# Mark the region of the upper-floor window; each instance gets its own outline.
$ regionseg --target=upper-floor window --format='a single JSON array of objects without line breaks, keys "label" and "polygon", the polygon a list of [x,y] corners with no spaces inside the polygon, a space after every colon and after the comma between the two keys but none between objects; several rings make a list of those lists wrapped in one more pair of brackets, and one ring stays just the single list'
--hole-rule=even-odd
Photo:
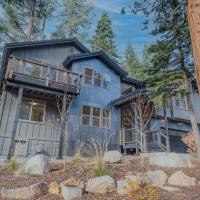
[{"label": "upper-floor window", "polygon": [[175,104],[177,108],[183,109],[187,109],[187,102],[186,95],[182,93],[177,93],[175,97]]},{"label": "upper-floor window", "polygon": [[40,122],[40,123],[44,122],[45,110],[45,103],[43,102],[32,100],[27,99],[23,99],[20,110],[20,114],[19,119],[34,122]]},{"label": "upper-floor window", "polygon": [[105,89],[109,89],[111,81],[111,77],[109,75],[100,73],[100,72],[87,68],[86,67],[84,75],[85,77],[85,79],[84,80],[86,84],[92,85],[105,88]]},{"label": "upper-floor window", "polygon": [[82,117],[82,125],[92,126],[97,127],[110,128],[110,112],[108,110],[97,108],[98,107],[83,106]]}]

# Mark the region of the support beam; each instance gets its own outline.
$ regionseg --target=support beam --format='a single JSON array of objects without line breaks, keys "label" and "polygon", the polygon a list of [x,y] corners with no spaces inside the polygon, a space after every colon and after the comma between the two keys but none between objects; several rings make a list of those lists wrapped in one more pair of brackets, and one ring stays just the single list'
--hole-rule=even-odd
[{"label": "support beam", "polygon": [[0,109],[0,124],[1,126],[2,116],[3,118],[3,113],[5,105],[6,96],[7,94],[4,88],[3,90],[1,98]]},{"label": "support beam", "polygon": [[62,103],[62,107],[61,120],[61,124],[60,135],[59,148],[58,155],[57,159],[63,159],[63,154],[64,138],[65,131],[66,119],[66,98],[67,100],[66,96],[67,96],[65,92],[64,94]]},{"label": "support beam", "polygon": [[166,144],[168,153],[169,152],[170,152],[169,136],[168,120],[166,108],[163,109],[164,113],[165,125],[166,136],[167,138]]},{"label": "support beam", "polygon": [[19,89],[16,105],[16,109],[14,113],[13,114],[14,120],[12,129],[11,133],[11,137],[10,142],[8,155],[7,159],[10,160],[14,152],[15,146],[15,140],[17,129],[17,125],[19,117],[20,111],[22,101],[23,93],[23,89],[24,91],[23,87],[20,87]]}]

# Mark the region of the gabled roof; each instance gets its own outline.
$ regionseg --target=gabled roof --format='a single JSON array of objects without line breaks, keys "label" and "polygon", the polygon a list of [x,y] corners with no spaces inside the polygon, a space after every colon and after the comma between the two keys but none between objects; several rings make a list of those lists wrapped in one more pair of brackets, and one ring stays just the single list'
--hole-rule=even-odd
[{"label": "gabled roof", "polygon": [[63,66],[67,68],[70,68],[71,64],[74,62],[87,59],[96,58],[100,59],[103,62],[107,65],[122,77],[126,76],[127,74],[123,69],[108,56],[103,52],[101,51],[98,52],[88,53],[72,55],[68,56],[63,63]]},{"label": "gabled roof", "polygon": [[83,53],[88,53],[91,51],[88,49],[83,45],[75,38],[69,38],[67,39],[53,39],[49,40],[33,41],[20,42],[14,43],[6,43],[5,46],[6,49],[14,49],[30,47],[41,46],[46,46],[57,45],[70,44],[76,47]]},{"label": "gabled roof", "polygon": [[123,95],[112,101],[111,102],[110,104],[114,106],[120,106],[125,104],[131,102],[132,99],[142,95],[146,95],[146,91],[142,89],[138,89],[125,95]]},{"label": "gabled roof", "polygon": [[137,89],[141,88],[145,88],[145,81],[141,81],[134,79],[130,78],[126,76],[127,77],[123,77],[122,79],[122,83],[125,83],[126,84],[135,86]]}]

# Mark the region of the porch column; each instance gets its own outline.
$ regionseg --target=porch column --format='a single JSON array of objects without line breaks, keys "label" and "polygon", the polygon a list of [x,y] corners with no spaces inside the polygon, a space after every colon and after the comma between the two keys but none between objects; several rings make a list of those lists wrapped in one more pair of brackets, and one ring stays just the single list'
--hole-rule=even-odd
[{"label": "porch column", "polygon": [[63,154],[64,138],[65,130],[66,118],[65,120],[66,116],[66,93],[64,93],[62,104],[62,108],[61,119],[61,124],[60,135],[59,148],[58,155],[57,159],[63,159]]},{"label": "porch column", "polygon": [[167,139],[166,141],[167,151],[170,152],[170,148],[169,139],[169,134],[168,123],[167,112],[165,107],[164,109],[164,113],[165,123],[165,127]]},{"label": "porch column", "polygon": [[6,96],[6,92],[4,88],[3,90],[1,99],[0,108],[0,124],[1,124],[3,113],[4,108],[5,104]]},{"label": "porch column", "polygon": [[7,159],[10,160],[14,152],[15,146],[15,140],[17,129],[17,125],[19,117],[20,111],[22,101],[23,93],[23,89],[24,91],[23,87],[20,87],[19,89],[16,105],[16,109],[14,113],[13,114],[13,119],[14,117],[12,130],[11,132],[11,136],[9,150],[8,154]]}]

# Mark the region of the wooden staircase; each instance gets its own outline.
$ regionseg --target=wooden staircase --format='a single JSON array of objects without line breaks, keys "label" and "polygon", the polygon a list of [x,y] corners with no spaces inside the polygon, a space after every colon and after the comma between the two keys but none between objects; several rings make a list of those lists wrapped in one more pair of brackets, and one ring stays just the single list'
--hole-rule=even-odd
[{"label": "wooden staircase", "polygon": [[125,154],[129,151],[131,150],[132,152],[134,149],[136,154],[140,152],[165,152],[170,151],[169,144],[169,139],[166,135],[161,132],[151,133],[152,140],[150,141],[148,141],[147,135],[149,138],[150,134],[141,136],[141,134],[136,132],[134,128],[130,128],[132,129],[121,129],[120,132],[120,145],[122,149]]}]

